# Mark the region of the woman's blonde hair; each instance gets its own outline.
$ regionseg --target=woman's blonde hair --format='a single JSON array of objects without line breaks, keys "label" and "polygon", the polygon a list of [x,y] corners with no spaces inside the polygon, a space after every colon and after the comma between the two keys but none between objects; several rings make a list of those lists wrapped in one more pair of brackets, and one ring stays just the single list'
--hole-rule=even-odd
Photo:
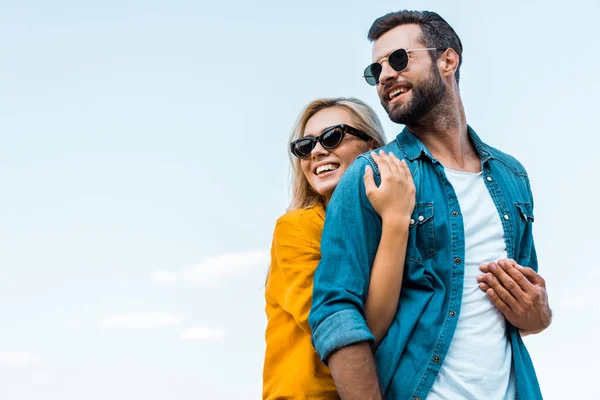
[{"label": "woman's blonde hair", "polygon": [[[332,108],[339,108],[347,111],[350,115],[353,127],[365,133],[375,139],[374,148],[382,146],[385,142],[385,138],[380,120],[372,108],[362,101],[355,98],[328,98],[315,100],[306,106],[298,118],[293,128],[290,142],[295,140],[304,136],[304,131],[308,120],[321,110]],[[300,160],[288,151],[292,168],[291,191],[292,197],[288,211],[299,209],[305,209],[310,208],[318,204],[325,204],[325,200],[323,196],[315,192],[310,186],[302,170]]]}]

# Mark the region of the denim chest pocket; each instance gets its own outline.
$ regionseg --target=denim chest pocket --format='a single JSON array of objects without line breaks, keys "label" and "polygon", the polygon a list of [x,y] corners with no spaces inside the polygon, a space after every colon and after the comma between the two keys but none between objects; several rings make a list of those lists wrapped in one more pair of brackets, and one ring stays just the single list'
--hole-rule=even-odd
[{"label": "denim chest pocket", "polygon": [[434,208],[433,203],[428,202],[426,203],[417,203],[411,217],[406,255],[406,259],[414,261],[422,261],[427,259],[435,254],[434,219]]},{"label": "denim chest pocket", "polygon": [[521,202],[514,202],[519,216],[519,227],[518,231],[520,236],[517,241],[520,245],[518,253],[520,258],[529,259],[531,254],[533,242],[532,229],[532,225],[534,221],[533,207],[531,203]]}]

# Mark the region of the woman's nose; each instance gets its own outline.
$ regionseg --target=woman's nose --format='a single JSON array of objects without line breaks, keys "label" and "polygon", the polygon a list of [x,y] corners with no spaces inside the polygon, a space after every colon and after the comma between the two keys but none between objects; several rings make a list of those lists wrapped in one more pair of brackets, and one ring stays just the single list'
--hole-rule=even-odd
[{"label": "woman's nose", "polygon": [[319,141],[318,140],[315,146],[311,152],[311,157],[312,159],[316,159],[320,156],[326,155],[330,153],[329,152],[326,148],[323,147]]}]

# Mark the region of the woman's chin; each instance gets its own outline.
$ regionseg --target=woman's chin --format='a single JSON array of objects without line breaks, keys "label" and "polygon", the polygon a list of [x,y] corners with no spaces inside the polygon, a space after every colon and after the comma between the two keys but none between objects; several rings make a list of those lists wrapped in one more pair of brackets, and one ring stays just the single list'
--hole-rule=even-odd
[{"label": "woman's chin", "polygon": [[339,182],[339,180],[335,182],[326,182],[328,183],[323,182],[322,184],[317,187],[315,191],[327,199],[329,199],[333,193],[333,192],[335,188]]}]

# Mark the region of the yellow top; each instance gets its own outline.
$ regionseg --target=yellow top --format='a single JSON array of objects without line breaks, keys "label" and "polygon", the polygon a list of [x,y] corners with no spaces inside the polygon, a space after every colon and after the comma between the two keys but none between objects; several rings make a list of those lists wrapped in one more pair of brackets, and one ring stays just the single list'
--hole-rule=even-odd
[{"label": "yellow top", "polygon": [[308,322],[308,317],[311,306],[314,273],[321,257],[320,242],[324,223],[325,211],[323,206],[316,206],[306,210],[295,210],[287,213],[278,219],[274,232],[271,250],[271,262],[265,290],[266,304],[265,309],[268,321],[265,335],[266,349],[263,376],[263,399],[269,400],[282,399],[339,399],[329,368],[322,363],[311,343],[311,331]]}]

